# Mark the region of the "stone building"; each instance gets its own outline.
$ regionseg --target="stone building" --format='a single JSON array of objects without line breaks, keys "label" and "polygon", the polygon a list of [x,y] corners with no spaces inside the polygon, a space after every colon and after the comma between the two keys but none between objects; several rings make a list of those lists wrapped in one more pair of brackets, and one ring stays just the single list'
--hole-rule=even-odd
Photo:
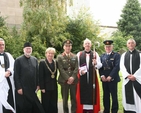
[{"label": "stone building", "polygon": [[[23,15],[22,17],[23,12],[23,8],[21,7],[20,6],[20,0],[0,0],[0,16],[5,17],[6,17],[6,23],[8,27],[13,28],[11,27],[16,26],[17,29],[20,29],[21,25],[23,21]],[[116,26],[106,25],[106,26],[101,25],[102,31],[101,29],[101,34],[107,34],[107,37],[109,37],[112,33],[114,31],[117,29]],[[74,7],[77,13],[78,8],[80,8],[82,4],[85,4],[86,6],[90,6],[91,3],[89,2],[92,0],[81,0],[81,2],[78,1],[80,0],[73,0],[74,2]],[[71,9],[71,7],[67,7],[68,14],[69,13],[71,12],[69,12]]]},{"label": "stone building", "polygon": [[20,0],[0,0],[0,16],[5,17],[6,17],[6,22],[7,26],[13,28],[11,27],[16,26],[16,28],[20,28],[21,24],[23,20],[22,14],[23,10],[20,6],[19,1]]}]

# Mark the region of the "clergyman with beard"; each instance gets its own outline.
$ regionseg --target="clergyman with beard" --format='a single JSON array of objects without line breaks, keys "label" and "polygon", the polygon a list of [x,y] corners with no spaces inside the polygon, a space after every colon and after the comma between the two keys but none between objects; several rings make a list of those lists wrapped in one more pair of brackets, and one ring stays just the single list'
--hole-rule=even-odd
[{"label": "clergyman with beard", "polygon": [[38,91],[39,87],[39,82],[38,84],[39,79],[38,72],[38,63],[37,58],[36,58],[33,56],[31,56],[32,52],[32,47],[31,43],[27,42],[24,45],[23,50],[24,54],[16,59],[15,61],[14,68],[14,78],[16,91],[15,96],[16,94],[16,107],[17,113],[45,113],[37,96],[36,93]]}]

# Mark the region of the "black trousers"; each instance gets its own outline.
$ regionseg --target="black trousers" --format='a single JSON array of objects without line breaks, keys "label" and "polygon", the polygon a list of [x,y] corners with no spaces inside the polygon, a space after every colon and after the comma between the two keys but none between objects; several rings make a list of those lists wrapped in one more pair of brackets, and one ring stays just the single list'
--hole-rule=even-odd
[{"label": "black trousers", "polygon": [[[110,82],[102,82],[103,92],[103,101],[104,109],[104,113],[110,113],[110,111],[113,113],[117,113],[118,111],[118,102],[117,87],[117,82],[112,82],[114,81]],[[111,94],[112,105],[110,110],[110,102],[111,104],[110,100],[110,96]]]},{"label": "black trousers", "polygon": [[58,105],[57,107],[58,101],[58,94],[57,89],[53,90],[49,90],[49,92],[47,89],[45,93],[42,93],[41,91],[41,101],[44,109],[46,113],[58,113]]}]

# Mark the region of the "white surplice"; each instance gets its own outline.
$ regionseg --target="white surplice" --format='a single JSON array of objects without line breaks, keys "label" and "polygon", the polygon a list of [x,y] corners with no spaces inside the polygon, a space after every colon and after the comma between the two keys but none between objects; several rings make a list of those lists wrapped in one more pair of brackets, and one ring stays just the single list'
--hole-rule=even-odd
[{"label": "white surplice", "polygon": [[[3,113],[3,109],[2,106],[6,107],[5,108],[10,110],[14,112],[12,113],[16,113],[14,109],[7,101],[8,96],[9,86],[7,80],[5,76],[5,68],[2,68],[0,65],[0,113]],[[9,77],[11,82],[13,94],[14,98],[13,96],[14,100],[14,107],[15,105],[15,94],[14,90],[15,90],[13,78],[13,72],[14,60],[12,56],[10,56],[12,55],[6,52],[7,56],[8,54],[9,62],[9,67],[10,68],[6,69],[10,71],[12,75]],[[1,64],[4,64],[4,58],[5,57],[1,56],[0,57]]]},{"label": "white surplice", "polygon": [[[135,111],[137,113],[141,113],[141,99],[137,94],[134,88],[133,86],[133,89],[135,103],[134,105],[126,103],[125,90],[125,86],[129,81],[128,77],[127,79],[125,79],[129,74],[126,69],[124,65],[124,58],[126,53],[123,53],[121,57],[120,64],[120,70],[122,74],[123,79],[122,88],[122,100],[124,109],[128,111]],[[138,82],[141,84],[141,53],[140,56],[140,62],[139,60],[140,64],[139,69],[133,74]]]}]

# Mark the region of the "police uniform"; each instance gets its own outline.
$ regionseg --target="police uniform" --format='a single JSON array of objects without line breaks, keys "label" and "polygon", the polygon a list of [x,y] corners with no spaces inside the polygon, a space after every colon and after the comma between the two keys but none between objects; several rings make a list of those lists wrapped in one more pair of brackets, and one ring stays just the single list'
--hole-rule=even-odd
[{"label": "police uniform", "polygon": [[[103,82],[102,80],[103,94],[103,101],[104,109],[104,113],[110,113],[110,94],[112,98],[112,105],[111,112],[113,113],[117,113],[118,111],[118,103],[117,88],[117,84],[120,80],[119,73],[118,75],[119,70],[120,54],[117,53],[113,51],[112,50],[108,56],[108,53],[105,53],[100,56],[101,61],[102,65],[102,69],[101,67],[99,71],[101,77],[105,76],[107,78],[109,76],[111,77],[111,81],[107,82],[109,81]],[[106,46],[111,46],[113,42],[112,40],[106,40],[103,42],[105,45]]]},{"label": "police uniform", "polygon": [[[78,80],[77,76],[78,68],[78,60],[76,55],[70,52],[69,55],[69,57],[65,52],[65,50],[63,53],[57,56],[58,66],[60,74],[59,75],[58,82],[61,86],[61,92],[63,100],[63,107],[64,113],[69,113],[68,106],[68,100],[69,92],[70,90],[71,109],[71,113],[76,113],[76,87]],[[72,42],[71,40],[67,40],[63,42],[63,46],[72,46]],[[68,81],[69,77],[73,77],[74,79],[73,83],[72,84],[68,84]]]}]

